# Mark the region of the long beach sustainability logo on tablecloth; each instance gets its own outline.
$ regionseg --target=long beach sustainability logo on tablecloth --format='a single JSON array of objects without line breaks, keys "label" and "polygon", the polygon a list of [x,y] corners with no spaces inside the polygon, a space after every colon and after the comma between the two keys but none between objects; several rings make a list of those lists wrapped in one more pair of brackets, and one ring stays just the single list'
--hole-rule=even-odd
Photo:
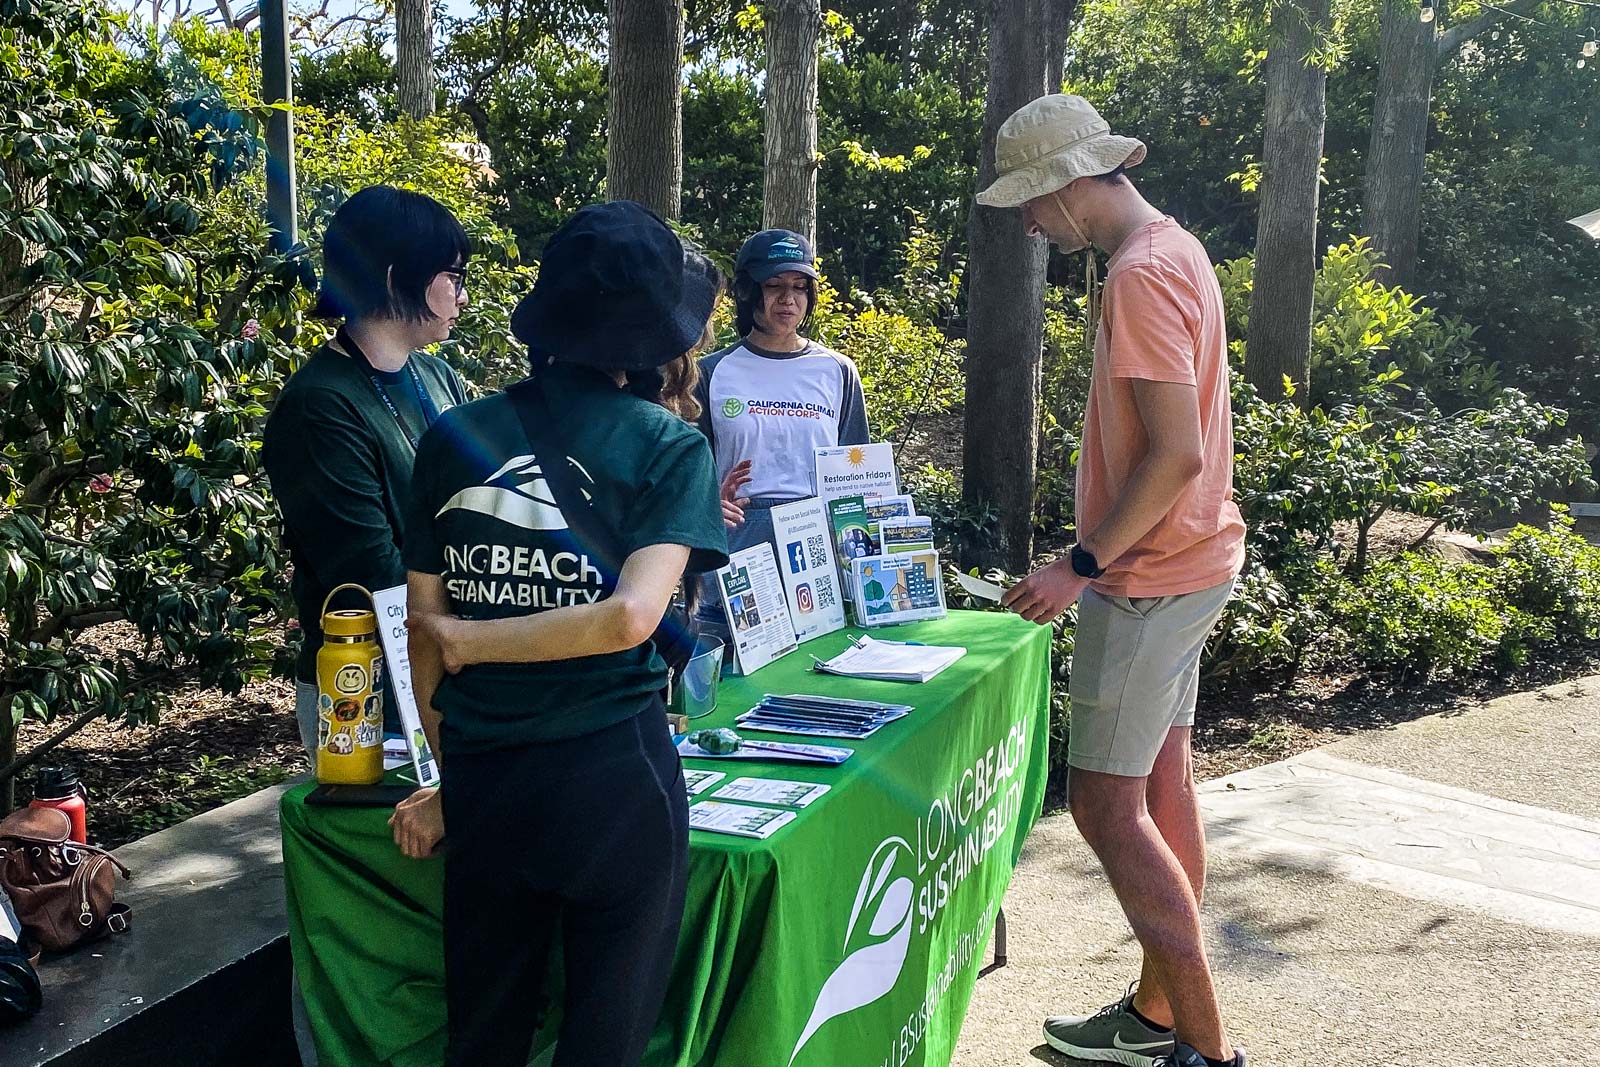
[{"label": "long beach sustainability logo on tablecloth", "polygon": [[[793,1065],[813,1038],[827,1023],[871,1004],[895,990],[902,976],[913,938],[931,938],[937,921],[1020,816],[1028,742],[1026,721],[1019,721],[929,804],[925,814],[918,817],[911,839],[896,834],[885,838],[873,850],[864,868],[846,925],[842,959],[822,985],[812,1011],[795,1044],[789,1063]],[[920,1045],[928,1023],[951,984],[973,964],[977,945],[994,923],[994,902],[985,901],[976,922],[953,938],[942,968],[932,974],[925,996],[894,1036],[880,1063],[884,1067],[900,1067],[910,1061]]]}]

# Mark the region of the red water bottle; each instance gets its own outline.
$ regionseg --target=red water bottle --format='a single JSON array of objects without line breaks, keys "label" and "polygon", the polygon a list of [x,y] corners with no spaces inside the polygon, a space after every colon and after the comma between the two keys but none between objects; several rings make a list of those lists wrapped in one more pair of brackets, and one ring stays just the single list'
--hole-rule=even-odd
[{"label": "red water bottle", "polygon": [[39,770],[35,785],[35,796],[29,807],[54,808],[67,814],[71,822],[71,839],[80,844],[87,844],[86,827],[86,793],[75,772],[65,767],[44,767]]}]

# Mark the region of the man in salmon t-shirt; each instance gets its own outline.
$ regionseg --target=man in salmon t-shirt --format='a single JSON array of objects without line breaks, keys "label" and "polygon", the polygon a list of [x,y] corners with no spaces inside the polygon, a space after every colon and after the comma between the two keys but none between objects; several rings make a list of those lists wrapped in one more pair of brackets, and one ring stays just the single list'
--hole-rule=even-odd
[{"label": "man in salmon t-shirt", "polygon": [[1070,805],[1077,825],[1100,860],[1145,954],[1141,978],[1121,1000],[1092,1015],[1047,1018],[1045,1036],[1057,1050],[1082,1059],[1167,1067],[1243,1067],[1244,1058],[1224,1032],[1198,919],[1205,872],[1205,848],[1190,753],[1201,654],[1242,566],[1245,527],[1233,497],[1233,438],[1223,304],[1213,268],[1200,242],[1144,199],[1124,174],[1147,154],[1142,142],[1114,135],[1092,106],[1079,97],[1055,95],[1032,101],[1005,121],[996,139],[997,178],[977,199],[992,207],[1022,207],[1024,225],[1066,253],[1098,247],[1110,254],[1077,476],[1076,520],[1079,539],[1068,557],[1035,571],[1005,595],[1004,604],[1033,622],[1046,623],[1080,602],[1071,674]]}]

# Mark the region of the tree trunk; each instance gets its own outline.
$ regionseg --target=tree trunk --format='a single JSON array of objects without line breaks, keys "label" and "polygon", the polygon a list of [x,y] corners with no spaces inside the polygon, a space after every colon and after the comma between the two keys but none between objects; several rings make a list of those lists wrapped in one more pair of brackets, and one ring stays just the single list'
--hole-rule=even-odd
[{"label": "tree trunk", "polygon": [[[0,324],[13,325],[24,323],[37,304],[35,299],[12,299],[27,289],[21,275],[40,253],[38,248],[18,235],[0,233],[0,308],[5,309],[0,316]],[[6,212],[15,216],[27,208],[43,202],[45,189],[42,182],[28,174],[22,162],[13,158],[0,160],[0,183],[12,193]]]},{"label": "tree trunk", "polygon": [[1384,0],[1377,85],[1369,152],[1367,156],[1362,228],[1387,265],[1387,271],[1378,275],[1388,284],[1409,287],[1413,281],[1417,257],[1427,132],[1435,68],[1437,21],[1421,22],[1414,0]]},{"label": "tree trunk", "polygon": [[1266,64],[1266,104],[1260,211],[1245,367],[1248,381],[1268,400],[1284,397],[1284,378],[1292,380],[1303,403],[1310,374],[1310,334],[1317,251],[1317,222],[1320,170],[1324,136],[1326,71],[1305,59],[1329,22],[1330,0],[1272,0],[1272,33]]},{"label": "tree trunk", "polygon": [[608,200],[635,200],[668,219],[679,218],[682,183],[681,75],[683,47],[684,15],[682,0],[611,0],[609,7],[610,44],[606,189]]},{"label": "tree trunk", "polygon": [[[1038,431],[1046,243],[1024,232],[1020,209],[996,209],[974,204],[969,223],[969,300],[963,494],[969,506],[995,509],[992,543],[968,546],[962,566],[1001,567],[1013,573],[1025,573],[1031,562]],[[980,190],[996,177],[994,154],[997,129],[1014,110],[1047,92],[1056,42],[1050,39],[1052,0],[990,0],[989,78],[978,173]]]},{"label": "tree trunk", "polygon": [[415,119],[424,119],[434,114],[436,107],[436,95],[433,50],[433,21],[432,0],[396,0],[396,55],[397,101],[401,111]]},{"label": "tree trunk", "polygon": [[763,224],[769,228],[780,227],[794,231],[814,242],[816,232],[818,52],[822,21],[820,0],[772,0],[767,9],[766,44],[768,61],[765,88],[765,158]]}]

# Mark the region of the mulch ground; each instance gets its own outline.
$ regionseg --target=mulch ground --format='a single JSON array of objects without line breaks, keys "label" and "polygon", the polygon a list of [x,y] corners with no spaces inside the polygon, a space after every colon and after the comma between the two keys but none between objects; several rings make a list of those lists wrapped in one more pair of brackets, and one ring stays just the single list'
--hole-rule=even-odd
[{"label": "mulch ground", "polygon": [[[307,769],[293,715],[293,686],[287,681],[262,681],[230,696],[215,689],[188,687],[175,691],[172,706],[157,723],[133,726],[103,721],[90,724],[41,762],[68,765],[77,771],[88,792],[90,839],[104,847],[115,847],[276,783]],[[24,723],[19,738],[19,751],[26,751],[60,727]],[[32,795],[33,771],[25,771],[18,785],[17,801],[24,804]],[[95,632],[96,643],[110,643],[125,635]]]}]

